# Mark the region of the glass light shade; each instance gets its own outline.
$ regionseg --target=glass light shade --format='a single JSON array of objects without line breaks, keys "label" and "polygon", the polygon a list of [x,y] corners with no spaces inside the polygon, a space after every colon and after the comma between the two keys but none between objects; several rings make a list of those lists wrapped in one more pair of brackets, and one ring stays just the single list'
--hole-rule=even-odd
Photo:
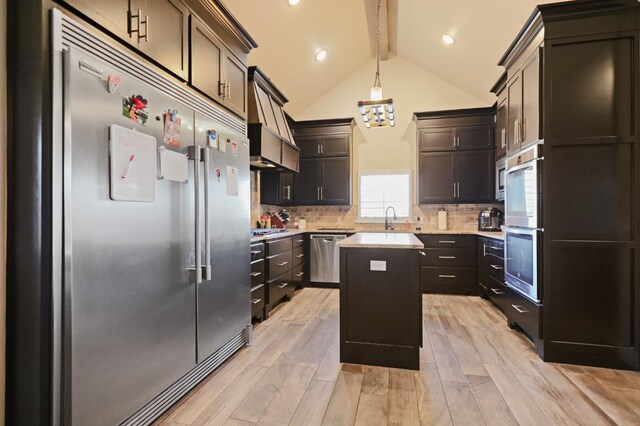
[{"label": "glass light shade", "polygon": [[378,86],[375,86],[371,88],[370,93],[370,100],[373,101],[379,101],[383,99],[382,87]]}]

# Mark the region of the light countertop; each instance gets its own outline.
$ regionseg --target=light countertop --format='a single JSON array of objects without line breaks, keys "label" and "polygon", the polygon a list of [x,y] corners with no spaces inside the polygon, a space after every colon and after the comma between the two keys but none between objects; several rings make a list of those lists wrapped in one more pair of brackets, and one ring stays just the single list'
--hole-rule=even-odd
[{"label": "light countertop", "polygon": [[357,233],[337,243],[340,248],[380,248],[403,249],[423,249],[424,245],[413,233],[385,232],[365,232],[361,233]]}]

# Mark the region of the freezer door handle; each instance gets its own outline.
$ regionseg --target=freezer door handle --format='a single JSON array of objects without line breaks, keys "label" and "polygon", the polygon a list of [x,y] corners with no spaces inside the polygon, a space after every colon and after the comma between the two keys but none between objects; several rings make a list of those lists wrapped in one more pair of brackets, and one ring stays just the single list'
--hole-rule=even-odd
[{"label": "freezer door handle", "polygon": [[194,146],[190,146],[188,149],[189,158],[194,161],[194,185],[195,195],[194,199],[195,209],[195,213],[194,217],[195,221],[195,268],[190,268],[191,282],[197,284],[202,284],[202,262],[200,249],[201,245],[200,211],[200,174],[201,148]]},{"label": "freezer door handle", "polygon": [[204,276],[204,280],[211,280],[212,275],[211,266],[211,240],[210,217],[210,199],[209,195],[210,187],[210,160],[209,149],[205,147],[206,148],[202,148],[202,156],[204,164],[204,199],[205,207],[204,211],[205,245],[205,255]]}]

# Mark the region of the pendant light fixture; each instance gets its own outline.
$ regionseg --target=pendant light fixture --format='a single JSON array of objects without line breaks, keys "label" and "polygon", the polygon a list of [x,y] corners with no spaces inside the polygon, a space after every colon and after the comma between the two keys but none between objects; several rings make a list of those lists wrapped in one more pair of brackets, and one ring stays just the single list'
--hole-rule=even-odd
[{"label": "pendant light fixture", "polygon": [[384,99],[383,98],[380,76],[380,0],[376,0],[376,63],[377,65],[374,84],[371,89],[369,101],[359,101],[358,106],[364,122],[367,128],[395,127],[395,122],[393,100],[392,98]]}]

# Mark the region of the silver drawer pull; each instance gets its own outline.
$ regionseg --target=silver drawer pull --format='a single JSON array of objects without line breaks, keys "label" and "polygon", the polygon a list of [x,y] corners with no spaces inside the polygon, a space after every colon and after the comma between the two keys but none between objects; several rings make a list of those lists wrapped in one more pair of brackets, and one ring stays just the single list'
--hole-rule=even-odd
[{"label": "silver drawer pull", "polygon": [[251,275],[252,277],[256,277],[262,275],[262,273],[260,272],[252,272]]},{"label": "silver drawer pull", "polygon": [[295,256],[297,257],[295,258],[300,258],[304,257],[304,254],[300,254]]},{"label": "silver drawer pull", "polygon": [[498,295],[502,295],[505,293],[500,291],[499,291],[493,288],[491,288],[491,290],[494,294]]},{"label": "silver drawer pull", "polygon": [[257,304],[261,302],[263,300],[261,299],[252,299],[251,302],[253,304]]},{"label": "silver drawer pull", "polygon": [[456,278],[456,276],[454,275],[439,275],[439,278]]},{"label": "silver drawer pull", "polygon": [[259,254],[263,252],[260,250],[253,250],[252,249],[251,254]]},{"label": "silver drawer pull", "polygon": [[496,265],[491,264],[490,266],[494,269],[497,270],[503,270],[503,267]]},{"label": "silver drawer pull", "polygon": [[518,305],[512,305],[513,308],[518,312],[522,314],[527,313],[529,313],[529,311],[522,307]]},{"label": "silver drawer pull", "polygon": [[285,262],[277,263],[277,266],[283,266],[288,264],[290,262],[286,261]]},{"label": "silver drawer pull", "polygon": [[421,256],[425,256],[426,258],[426,253],[425,255],[424,251],[419,251],[419,253]]},{"label": "silver drawer pull", "polygon": [[289,283],[284,283],[281,285],[276,286],[281,289],[285,288]]},{"label": "silver drawer pull", "polygon": [[489,246],[490,249],[495,250],[502,250],[502,247]]},{"label": "silver drawer pull", "polygon": [[454,259],[457,257],[453,256],[439,256],[439,259]]},{"label": "silver drawer pull", "polygon": [[304,239],[300,239],[295,241],[297,243],[303,243],[304,241]]},{"label": "silver drawer pull", "polygon": [[439,241],[438,242],[438,243],[445,244],[454,244],[457,242],[454,240],[441,240]]},{"label": "silver drawer pull", "polygon": [[296,276],[300,277],[304,275],[304,272],[299,272],[301,273],[297,273]]}]

